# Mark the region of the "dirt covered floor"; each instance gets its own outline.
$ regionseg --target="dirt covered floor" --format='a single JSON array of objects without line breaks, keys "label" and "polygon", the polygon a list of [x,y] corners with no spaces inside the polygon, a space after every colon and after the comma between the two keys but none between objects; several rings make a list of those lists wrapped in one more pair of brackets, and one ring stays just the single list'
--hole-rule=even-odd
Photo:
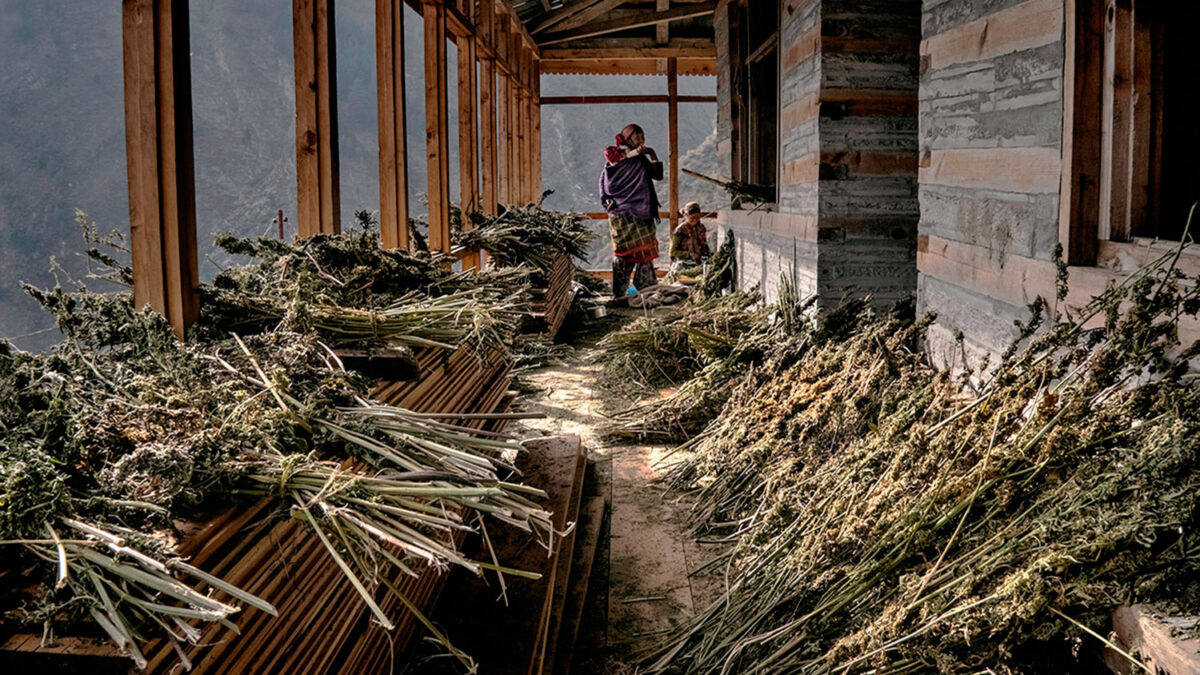
[{"label": "dirt covered floor", "polygon": [[690,507],[687,497],[668,492],[658,480],[664,466],[675,458],[668,456],[671,448],[661,446],[609,445],[603,440],[603,428],[610,414],[633,404],[635,400],[599,386],[602,365],[595,360],[595,344],[603,335],[640,314],[637,310],[620,310],[605,319],[582,326],[565,326],[563,340],[575,348],[562,364],[538,369],[521,377],[534,390],[522,396],[520,410],[545,414],[525,424],[550,434],[579,434],[590,453],[586,494],[603,496],[609,503],[571,672],[580,675],[630,673],[636,656],[660,644],[667,631],[716,599],[724,589],[720,566],[705,566],[721,549],[721,544],[705,544],[690,536],[687,517]]}]

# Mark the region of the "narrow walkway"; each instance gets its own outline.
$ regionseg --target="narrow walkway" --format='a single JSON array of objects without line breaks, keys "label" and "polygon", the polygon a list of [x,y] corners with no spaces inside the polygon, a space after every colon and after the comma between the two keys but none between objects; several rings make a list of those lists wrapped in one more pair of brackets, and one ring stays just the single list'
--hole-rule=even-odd
[{"label": "narrow walkway", "polygon": [[598,388],[601,365],[588,361],[602,332],[593,332],[577,341],[575,353],[562,365],[546,367],[523,376],[525,381],[541,390],[523,397],[522,409],[547,415],[544,419],[530,421],[528,425],[552,434],[579,434],[590,453],[591,481],[588,492],[606,497],[609,506],[589,590],[586,613],[577,644],[573,675],[632,673],[628,664],[640,653],[658,646],[670,629],[713,601],[723,589],[717,572],[688,575],[716,555],[716,547],[697,544],[688,531],[689,502],[655,481],[662,475],[660,463],[670,448],[659,446],[609,446],[600,438],[608,415],[632,404]]}]

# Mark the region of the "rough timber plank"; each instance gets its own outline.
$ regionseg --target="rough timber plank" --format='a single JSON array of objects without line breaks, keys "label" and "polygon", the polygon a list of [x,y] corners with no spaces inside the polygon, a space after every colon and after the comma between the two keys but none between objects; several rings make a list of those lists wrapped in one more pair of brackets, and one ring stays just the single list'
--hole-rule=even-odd
[{"label": "rough timber plank", "polygon": [[922,56],[928,56],[928,68],[933,71],[956,64],[993,58],[1006,54],[1036,48],[1061,39],[1063,27],[1063,0],[1028,0],[1023,3],[1007,8],[932,36],[922,41],[920,51]]},{"label": "rough timber plank", "polygon": [[572,656],[584,610],[592,569],[596,556],[604,514],[607,507],[604,497],[586,497],[581,509],[575,535],[575,546],[570,585],[562,612],[563,617],[553,658],[548,664],[548,671],[557,675],[569,675]]},{"label": "rough timber plank", "polygon": [[[572,566],[577,535],[577,530],[573,529],[562,541],[557,556],[554,590],[551,600],[548,628],[546,632],[542,658],[536,672],[546,672],[552,670],[563,617],[563,612],[572,576],[575,572]],[[569,522],[577,525],[583,496],[583,485],[587,462],[587,451],[580,445],[567,516]]]},{"label": "rough timber plank", "polygon": [[[1167,675],[1180,675],[1200,673],[1200,640],[1186,638],[1186,632],[1195,628],[1199,617],[1167,618],[1146,605],[1121,606],[1113,612],[1113,631],[1116,637],[1116,643],[1127,652],[1137,654],[1142,662],[1155,672]],[[1133,669],[1128,660],[1106,648],[1105,659],[1112,671],[1123,674],[1142,671]]]},{"label": "rough timber plank", "polygon": [[[549,552],[521,530],[493,522],[489,524],[488,532],[500,564],[541,574],[541,579],[533,580],[506,577],[507,604],[497,600],[498,590],[495,577],[489,574],[485,580],[456,570],[435,615],[456,638],[456,644],[476,659],[481,675],[525,675],[538,672],[553,590],[560,541],[556,538]],[[567,514],[571,502],[581,445],[579,437],[570,435],[525,442],[527,450],[517,461],[526,484],[541,488],[547,492],[546,508],[553,512],[555,527],[564,528],[570,519]],[[477,556],[488,556],[487,551],[480,551]]]}]

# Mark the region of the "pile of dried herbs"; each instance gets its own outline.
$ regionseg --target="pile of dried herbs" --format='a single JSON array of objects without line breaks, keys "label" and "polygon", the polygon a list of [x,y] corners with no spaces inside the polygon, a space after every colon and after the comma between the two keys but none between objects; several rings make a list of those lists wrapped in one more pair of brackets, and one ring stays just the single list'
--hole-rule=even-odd
[{"label": "pile of dried herbs", "polygon": [[930,316],[919,320],[900,310],[878,316],[859,303],[826,317],[819,331],[780,344],[744,381],[711,428],[687,447],[692,452],[672,474],[676,487],[697,490],[697,527],[735,543],[727,557],[727,593],[680,628],[647,663],[651,673],[1092,672],[1115,605],[1160,600],[1192,613],[1200,606],[1200,379],[1187,367],[1200,345],[1179,345],[1179,322],[1200,312],[1200,288],[1167,257],[1109,290],[1078,313],[1055,312],[1038,300],[1021,339],[997,364],[978,395],[965,395],[960,382],[928,365],[922,344]]},{"label": "pile of dried herbs", "polygon": [[[685,442],[700,433],[720,414],[726,403],[750,372],[781,342],[804,340],[814,328],[812,312],[813,298],[803,299],[798,296],[794,285],[785,277],[782,281],[776,302],[763,307],[753,306],[759,295],[752,291],[705,298],[700,295],[692,296],[679,313],[661,319],[660,332],[679,331],[686,335],[690,324],[708,321],[708,313],[726,311],[726,303],[751,303],[740,309],[743,314],[738,321],[724,323],[737,329],[730,333],[731,347],[725,351],[697,355],[703,366],[667,396],[652,398],[613,415],[612,423],[604,430],[607,437],[618,441]],[[632,338],[639,333],[635,323],[621,342],[611,341],[605,357],[613,368],[643,362],[648,358],[662,359],[663,355],[647,355],[641,348],[641,342]],[[618,375],[613,374],[606,380],[611,386]]]},{"label": "pile of dried herbs", "polygon": [[595,233],[583,223],[581,216],[577,213],[550,211],[535,205],[523,206],[508,206],[499,216],[491,217],[473,213],[474,227],[467,231],[460,230],[454,233],[454,243],[459,246],[486,250],[499,266],[516,267],[524,266],[539,270],[548,270],[560,253],[581,260],[587,260],[589,246],[595,237]]},{"label": "pile of dried herbs", "polygon": [[254,332],[277,329],[301,332],[315,331],[331,346],[456,347],[465,343],[481,350],[510,342],[525,306],[527,286],[526,272],[509,268],[492,268],[481,273],[451,271],[450,257],[381,249],[376,233],[366,229],[357,232],[313,236],[291,244],[268,238],[253,240],[221,235],[216,243],[228,252],[253,257],[253,262],[223,270],[204,291],[205,314],[197,329],[203,334],[222,335],[229,331]]},{"label": "pile of dried herbs", "polygon": [[684,303],[639,318],[604,337],[599,343],[595,358],[604,362],[601,380],[604,385],[629,392],[633,389],[651,390],[666,386],[674,386],[690,379],[707,364],[724,359],[736,350],[742,335],[762,325],[766,321],[758,290],[750,290],[726,295],[703,298],[694,296]]},{"label": "pile of dried herbs", "polygon": [[[279,516],[295,518],[309,525],[383,627],[393,625],[376,603],[379,588],[399,594],[391,580],[430,566],[522,574],[464,557],[454,546],[453,532],[480,529],[486,516],[517,525],[544,542],[554,536],[550,517],[535,501],[540,491],[508,480],[515,472],[505,457],[520,445],[366,399],[367,382],[344,369],[325,339],[345,334],[316,318],[346,308],[343,302],[378,317],[383,310],[436,307],[438,298],[488,298],[490,317],[503,316],[508,289],[498,292],[448,273],[435,261],[365,249],[367,241],[346,235],[290,244],[225,241],[259,262],[222,273],[218,286],[206,288],[201,327],[186,344],[178,341],[159,314],[134,308],[130,293],[28,289],[56,317],[66,339],[47,354],[28,354],[0,341],[0,538],[6,573],[2,605],[4,624],[29,623],[48,634],[89,618],[141,667],[146,643],[164,637],[188,666],[185,648],[201,639],[200,625],[225,623],[245,605],[273,613],[271,605],[189,565],[174,554],[180,536],[175,523],[266,496],[276,501]],[[433,343],[496,330],[474,307],[463,306],[456,317],[439,314],[405,333]],[[131,277],[111,256],[92,251],[92,258],[115,268],[103,276],[122,282]],[[460,325],[463,333],[430,337],[426,329]],[[288,304],[283,317],[272,318],[272,303]],[[470,657],[450,649],[468,667]]]}]

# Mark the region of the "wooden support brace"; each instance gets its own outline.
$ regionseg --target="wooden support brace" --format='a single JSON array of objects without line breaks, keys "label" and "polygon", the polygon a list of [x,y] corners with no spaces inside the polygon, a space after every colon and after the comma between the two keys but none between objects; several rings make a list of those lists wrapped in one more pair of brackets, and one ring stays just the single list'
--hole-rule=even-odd
[{"label": "wooden support brace", "polygon": [[139,308],[149,305],[168,319],[180,339],[199,314],[196,242],[192,113],[187,0],[122,0],[122,23],[126,140],[134,301]]},{"label": "wooden support brace", "polygon": [[498,195],[497,156],[497,106],[495,61],[491,58],[484,58],[480,63],[480,140],[481,209],[485,214],[493,216],[497,214]]},{"label": "wooden support brace", "polygon": [[449,167],[446,33],[445,7],[439,0],[428,0],[423,3],[425,84],[426,94],[426,131],[428,194],[429,250],[450,253],[449,190]]},{"label": "wooden support brace", "polygon": [[384,248],[407,249],[409,244],[408,215],[408,190],[403,41],[404,30],[403,15],[405,10],[403,0],[376,0],[376,41],[379,143],[381,243]]},{"label": "wooden support brace", "polygon": [[336,233],[340,231],[340,208],[337,107],[336,102],[336,45],[334,19],[334,0],[292,0],[295,71],[295,91],[297,134],[297,219],[299,235],[305,237],[320,233]]}]

